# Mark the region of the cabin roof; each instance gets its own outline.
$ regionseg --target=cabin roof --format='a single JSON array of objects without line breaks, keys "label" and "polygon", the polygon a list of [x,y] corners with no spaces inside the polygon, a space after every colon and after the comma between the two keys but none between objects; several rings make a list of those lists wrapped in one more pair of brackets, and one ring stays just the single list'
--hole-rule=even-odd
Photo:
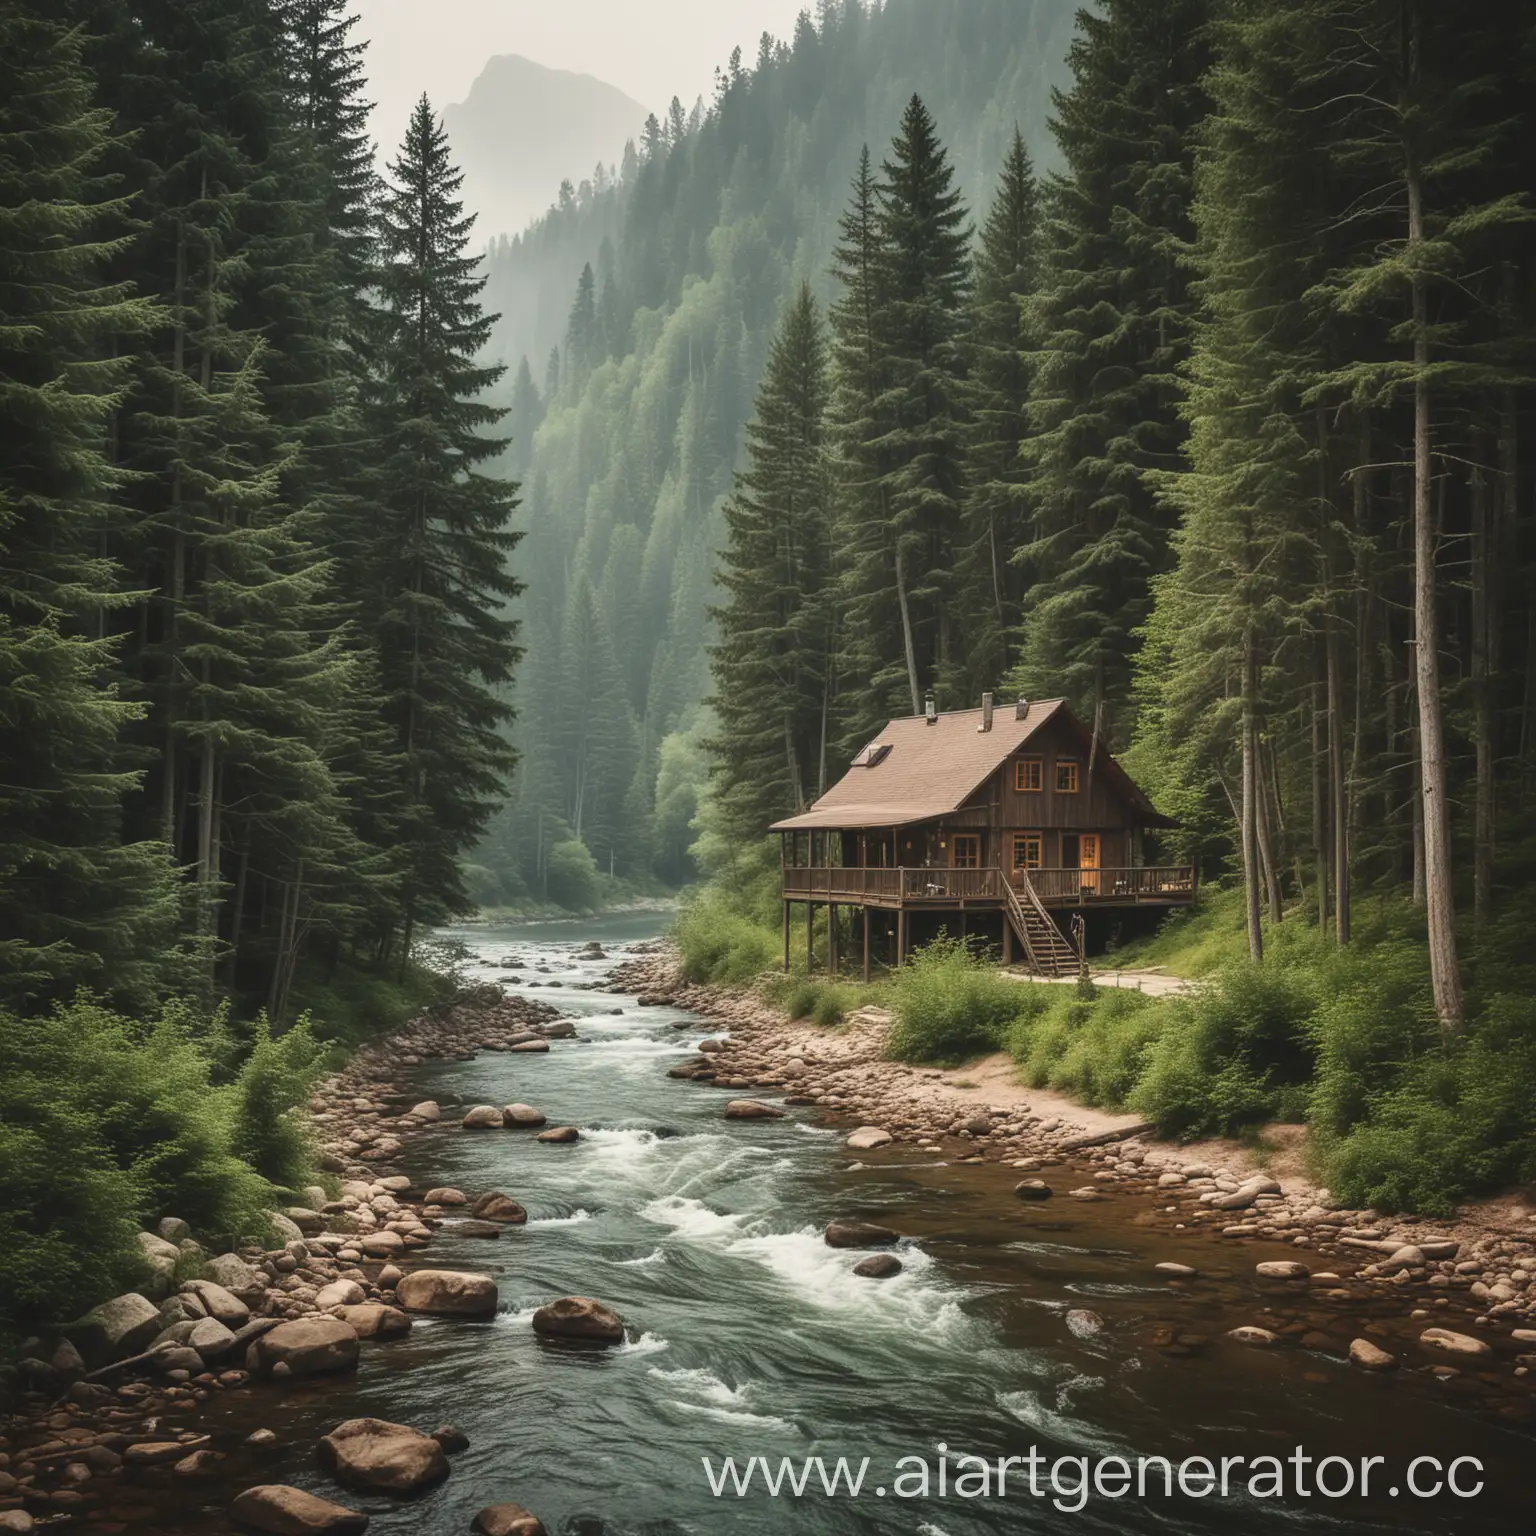
[{"label": "cabin roof", "polygon": [[[1091,747],[1091,735],[1062,699],[1030,701],[1021,720],[1013,704],[995,709],[991,730],[980,729],[983,712],[980,708],[940,714],[932,725],[921,715],[893,718],[868,745],[888,745],[890,750],[868,767],[853,767],[807,811],[774,823],[770,831],[893,827],[934,819],[957,811],[1014,752],[1025,745],[1048,721],[1059,720],[1079,737],[1085,756]],[[1105,773],[1147,826],[1172,825],[1101,746],[1095,755],[1096,772]]]}]

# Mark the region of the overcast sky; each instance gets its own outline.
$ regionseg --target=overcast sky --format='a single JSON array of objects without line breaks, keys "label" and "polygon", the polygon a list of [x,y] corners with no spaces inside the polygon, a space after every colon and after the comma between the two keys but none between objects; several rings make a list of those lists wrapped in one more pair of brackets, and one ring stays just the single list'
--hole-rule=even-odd
[{"label": "overcast sky", "polygon": [[411,105],[424,89],[438,108],[463,100],[488,57],[516,52],[546,66],[596,75],[660,114],[675,93],[689,106],[698,94],[710,95],[714,70],[738,43],[750,62],[763,30],[787,38],[806,0],[358,0],[359,30],[370,42],[367,60],[372,98],[377,104],[374,130],[388,150],[398,143]]}]

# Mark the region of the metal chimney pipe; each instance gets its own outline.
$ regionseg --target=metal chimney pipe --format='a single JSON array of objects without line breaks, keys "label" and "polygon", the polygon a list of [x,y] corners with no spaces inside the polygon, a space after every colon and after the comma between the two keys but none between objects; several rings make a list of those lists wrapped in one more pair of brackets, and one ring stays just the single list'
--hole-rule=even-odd
[{"label": "metal chimney pipe", "polygon": [[990,732],[993,726],[994,708],[994,694],[990,691],[982,693],[981,702],[982,719],[978,730],[983,733]]},{"label": "metal chimney pipe", "polygon": [[934,694],[930,691],[925,695],[924,709],[926,724],[933,725],[937,723],[937,712]]},{"label": "metal chimney pipe", "polygon": [[1029,700],[1025,697],[1021,695],[1016,702],[1016,720],[1022,721],[1027,717],[1029,706]]}]

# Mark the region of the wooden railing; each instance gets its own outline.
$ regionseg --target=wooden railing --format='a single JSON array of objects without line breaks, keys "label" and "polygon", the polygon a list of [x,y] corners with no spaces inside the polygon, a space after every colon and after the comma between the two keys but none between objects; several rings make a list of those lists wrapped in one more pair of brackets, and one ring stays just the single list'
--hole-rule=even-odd
[{"label": "wooden railing", "polygon": [[[942,903],[964,900],[1003,900],[1003,873],[995,868],[892,868],[840,866],[788,866],[783,869],[783,895],[790,900],[863,900]],[[1042,902],[1061,902],[1193,899],[1196,890],[1194,872],[1190,866],[1143,866],[1095,869],[1032,869],[1027,876]]]}]

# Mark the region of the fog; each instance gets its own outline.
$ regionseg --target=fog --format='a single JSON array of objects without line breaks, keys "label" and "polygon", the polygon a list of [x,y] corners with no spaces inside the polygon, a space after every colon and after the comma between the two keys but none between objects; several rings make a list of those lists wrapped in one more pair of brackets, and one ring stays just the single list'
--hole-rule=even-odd
[{"label": "fog", "polygon": [[590,74],[619,88],[660,114],[675,93],[689,106],[697,95],[710,93],[714,70],[738,43],[750,62],[762,31],[787,37],[805,0],[476,0],[358,0],[359,33],[369,40],[368,70],[375,109],[374,132],[388,150],[399,141],[410,107],[424,89],[438,108],[462,101],[489,57],[514,52],[551,67]]}]

